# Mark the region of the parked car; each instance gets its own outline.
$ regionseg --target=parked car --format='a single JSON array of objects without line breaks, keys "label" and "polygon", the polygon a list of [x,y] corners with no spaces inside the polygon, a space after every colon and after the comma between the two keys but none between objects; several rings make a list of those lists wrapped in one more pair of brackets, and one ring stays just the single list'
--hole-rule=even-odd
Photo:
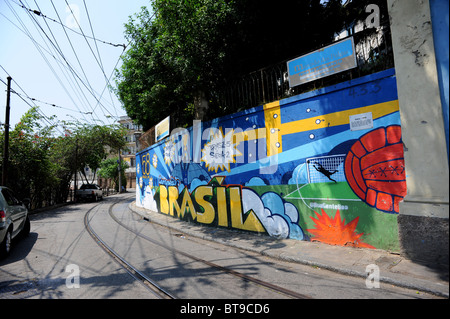
[{"label": "parked car", "polygon": [[25,205],[17,199],[12,190],[4,186],[0,186],[0,257],[5,257],[10,253],[12,240],[19,235],[27,236],[30,231],[30,222],[27,209]]},{"label": "parked car", "polygon": [[80,189],[76,190],[75,195],[77,201],[82,200],[90,200],[95,201],[103,199],[103,193],[102,188],[95,184],[84,184],[80,186]]}]

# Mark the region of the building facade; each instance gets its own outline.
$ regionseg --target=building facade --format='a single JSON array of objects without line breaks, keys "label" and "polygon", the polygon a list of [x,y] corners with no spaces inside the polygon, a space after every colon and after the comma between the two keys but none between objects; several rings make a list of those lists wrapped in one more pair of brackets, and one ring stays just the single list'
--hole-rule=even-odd
[{"label": "building facade", "polygon": [[142,133],[142,126],[133,123],[130,117],[126,116],[121,116],[118,123],[128,131],[125,137],[126,143],[125,148],[120,151],[120,155],[123,162],[127,163],[128,167],[125,171],[127,183],[123,186],[126,188],[136,188],[136,162],[137,142],[139,137]]}]

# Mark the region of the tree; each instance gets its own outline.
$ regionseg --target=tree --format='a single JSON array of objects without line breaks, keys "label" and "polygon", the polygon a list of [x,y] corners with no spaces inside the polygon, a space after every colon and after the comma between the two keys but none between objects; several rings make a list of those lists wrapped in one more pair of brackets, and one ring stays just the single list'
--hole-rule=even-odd
[{"label": "tree", "polygon": [[[40,124],[41,116],[38,111],[38,107],[32,107],[22,116],[21,120],[10,133],[9,144],[9,159],[7,185],[14,189],[19,198],[30,198],[33,203],[51,202],[54,198],[50,195],[52,186],[58,180],[54,174],[54,165],[48,158],[47,154],[53,142],[53,138],[51,134],[53,127],[44,127]],[[4,136],[0,133],[1,143],[1,150],[3,151]]]},{"label": "tree", "polygon": [[[119,176],[119,157],[109,158],[101,162],[100,167],[98,173],[100,177],[110,179],[114,182],[114,188],[119,192],[119,182],[118,184]],[[120,166],[121,168],[122,185],[126,185],[126,180],[125,171],[128,167],[127,162],[122,162]]]},{"label": "tree", "polygon": [[62,164],[60,166],[65,168],[65,175],[74,173],[79,174],[84,178],[86,183],[92,183],[94,180],[88,181],[84,168],[89,167],[94,173],[93,179],[95,179],[95,173],[100,167],[101,162],[107,157],[110,152],[116,152],[124,147],[126,143],[124,137],[127,131],[119,125],[112,125],[104,126],[75,122],[77,123],[65,123],[66,132],[64,137],[58,140],[59,143],[54,147],[53,160]]},{"label": "tree", "polygon": [[[54,126],[45,126],[41,123],[43,118],[40,114],[37,107],[31,107],[21,120],[10,133],[9,148],[10,159],[8,169],[8,186],[15,190],[19,198],[30,198],[32,208],[37,208],[55,203],[61,203],[67,200],[71,182],[75,174],[84,174],[86,165],[95,171],[100,167],[100,163],[109,155],[109,150],[116,151],[125,146],[125,129],[118,125],[103,126],[78,123],[65,123],[66,130],[64,136],[55,136]],[[3,132],[0,132],[0,146],[2,152],[4,139]]]}]

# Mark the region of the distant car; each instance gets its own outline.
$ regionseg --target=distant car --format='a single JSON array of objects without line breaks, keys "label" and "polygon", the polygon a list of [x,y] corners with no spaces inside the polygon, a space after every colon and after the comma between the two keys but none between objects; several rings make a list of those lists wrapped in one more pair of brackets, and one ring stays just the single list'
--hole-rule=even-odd
[{"label": "distant car", "polygon": [[90,200],[95,201],[103,199],[103,193],[102,188],[95,184],[84,184],[80,186],[80,189],[76,190],[75,196],[77,201],[82,200]]},{"label": "distant car", "polygon": [[30,231],[30,222],[27,208],[22,202],[17,199],[11,189],[0,185],[0,257],[5,257],[10,254],[12,240],[19,235],[27,236]]}]

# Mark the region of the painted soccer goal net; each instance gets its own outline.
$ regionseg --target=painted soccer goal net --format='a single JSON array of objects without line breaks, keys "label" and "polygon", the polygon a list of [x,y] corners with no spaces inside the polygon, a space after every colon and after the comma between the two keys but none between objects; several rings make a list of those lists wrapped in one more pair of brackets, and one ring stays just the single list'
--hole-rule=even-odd
[{"label": "painted soccer goal net", "polygon": [[346,181],[344,169],[345,154],[340,154],[338,155],[334,155],[318,157],[307,158],[306,161],[308,177],[308,183],[341,182]]}]

